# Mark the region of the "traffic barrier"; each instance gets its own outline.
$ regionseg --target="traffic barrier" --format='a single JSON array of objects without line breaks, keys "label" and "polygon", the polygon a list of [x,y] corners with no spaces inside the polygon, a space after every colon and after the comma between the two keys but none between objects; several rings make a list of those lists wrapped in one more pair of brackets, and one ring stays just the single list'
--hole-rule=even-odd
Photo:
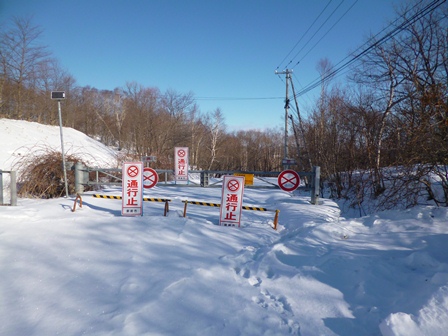
[{"label": "traffic barrier", "polygon": [[[184,203],[188,203],[196,205],[207,206],[216,207],[220,207],[221,205],[222,204],[205,202],[193,201],[181,201]],[[244,210],[263,211],[273,211],[275,210],[270,210],[266,208],[260,207],[242,206],[243,211]]]},{"label": "traffic barrier", "polygon": [[[275,212],[274,222],[273,229],[277,231],[278,219],[280,210],[272,210],[267,208],[261,207],[246,206],[242,206],[242,210],[263,211],[271,211]],[[183,217],[186,217],[187,205],[188,204],[198,205],[202,206],[219,207],[222,205],[218,203],[214,203],[197,201],[183,200],[184,206]],[[144,197],[142,201],[159,202],[165,202],[164,217],[169,211],[169,202],[171,202],[171,199],[157,198],[152,198]],[[91,195],[95,198],[113,199],[120,200],[122,199],[122,196],[104,195],[96,194]],[[75,202],[76,204],[76,199]]]},{"label": "traffic barrier", "polygon": [[[163,202],[165,203],[164,212],[164,217],[169,211],[169,202],[171,202],[171,199],[157,198],[153,198],[145,197],[144,196],[143,201],[154,202]],[[105,195],[97,194],[95,194],[91,195],[95,198],[113,199],[120,200],[122,199],[122,196]]]},{"label": "traffic barrier", "polygon": [[[121,200],[122,198],[122,196],[103,195],[99,194],[93,194],[92,196],[96,198],[100,198],[113,199]],[[144,196],[143,201],[156,202],[170,202],[171,200],[172,199],[156,198],[151,198],[145,197]]]},{"label": "traffic barrier", "polygon": [[[278,220],[280,210],[271,210],[263,207],[243,206],[242,207],[243,210],[262,211],[275,211],[274,223],[274,230],[277,230]],[[184,208],[183,217],[186,217],[187,205],[188,204],[198,205],[202,206],[219,207],[222,205],[218,203],[208,203],[210,202],[193,201],[185,200],[181,202],[185,203],[184,204]]]}]

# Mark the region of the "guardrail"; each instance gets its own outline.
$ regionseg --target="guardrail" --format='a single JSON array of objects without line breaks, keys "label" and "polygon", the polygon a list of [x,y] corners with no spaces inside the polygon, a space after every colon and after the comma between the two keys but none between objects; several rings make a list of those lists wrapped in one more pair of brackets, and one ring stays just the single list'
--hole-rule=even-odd
[{"label": "guardrail", "polygon": [[[123,169],[119,168],[93,168],[85,167],[82,163],[78,162],[74,165],[75,175],[75,192],[81,194],[84,192],[84,185],[91,186],[110,185],[121,186],[122,184],[120,175]],[[206,170],[190,170],[189,174],[200,174],[200,183],[194,183],[190,181],[189,184],[168,184],[168,175],[174,175],[174,170],[164,170],[156,169],[157,174],[164,175],[164,181],[159,181],[158,186],[206,187],[215,187],[218,182],[210,184],[210,176],[237,174],[252,174],[262,180],[263,177],[277,177],[281,172],[246,171],[236,170],[231,170],[227,171],[221,170],[216,171]],[[313,167],[313,172],[298,172],[301,179],[307,179],[306,187],[298,187],[301,188],[310,188],[311,204],[318,204],[318,200],[320,187],[320,167]],[[279,188],[277,185],[268,181],[264,181],[271,186],[245,186],[248,188]],[[110,181],[100,181],[99,174],[101,173],[110,178]],[[95,173],[95,180],[90,180],[90,173]]]}]

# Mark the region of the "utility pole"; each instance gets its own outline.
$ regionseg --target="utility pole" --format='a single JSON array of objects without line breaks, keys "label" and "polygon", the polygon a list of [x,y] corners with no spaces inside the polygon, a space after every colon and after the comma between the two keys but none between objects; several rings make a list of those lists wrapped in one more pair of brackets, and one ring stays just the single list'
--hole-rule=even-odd
[{"label": "utility pole", "polygon": [[281,74],[285,74],[286,81],[286,85],[285,106],[284,105],[285,113],[285,129],[284,150],[284,158],[282,162],[284,169],[288,169],[289,165],[288,152],[288,121],[289,111],[288,113],[290,100],[289,99],[289,82],[291,79],[291,75],[294,71],[291,69],[286,69],[283,71],[275,71],[275,74],[279,75]]}]

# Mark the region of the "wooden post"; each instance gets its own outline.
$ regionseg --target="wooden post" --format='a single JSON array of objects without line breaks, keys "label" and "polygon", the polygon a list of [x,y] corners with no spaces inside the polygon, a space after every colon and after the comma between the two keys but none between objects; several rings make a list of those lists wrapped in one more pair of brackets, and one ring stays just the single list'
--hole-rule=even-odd
[{"label": "wooden post", "polygon": [[277,230],[278,220],[280,210],[276,210],[275,212],[274,223],[274,230]]},{"label": "wooden post", "polygon": [[188,201],[184,201],[185,205],[184,203],[184,208],[183,217],[186,217],[186,214]]},{"label": "wooden post", "polygon": [[169,211],[169,203],[166,199],[165,203],[164,214],[164,216],[167,216],[167,214]]},{"label": "wooden post", "polygon": [[80,206],[78,207],[82,208],[82,199],[80,194],[77,194],[77,195],[75,199],[74,204],[72,211],[73,212],[75,212],[76,208],[76,203],[79,198],[79,202]]}]

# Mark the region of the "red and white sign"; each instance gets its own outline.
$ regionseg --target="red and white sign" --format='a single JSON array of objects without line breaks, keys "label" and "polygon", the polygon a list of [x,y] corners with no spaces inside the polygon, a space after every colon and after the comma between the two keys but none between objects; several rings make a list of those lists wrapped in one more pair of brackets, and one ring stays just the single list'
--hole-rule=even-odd
[{"label": "red and white sign", "polygon": [[243,198],[244,188],[244,176],[223,176],[222,195],[220,211],[220,225],[226,225],[233,226],[237,224],[240,226],[241,215]]},{"label": "red and white sign", "polygon": [[288,192],[291,192],[298,188],[300,184],[300,177],[298,173],[296,171],[292,170],[283,170],[278,176],[278,184],[281,189]]},{"label": "red and white sign", "polygon": [[188,157],[188,147],[176,147],[175,150],[175,177],[176,181],[188,181],[188,164],[189,166]]},{"label": "red and white sign", "polygon": [[127,162],[123,163],[122,170],[122,216],[141,216],[143,213],[142,207],[143,201],[143,183],[142,179],[143,173],[143,162]]},{"label": "red and white sign", "polygon": [[146,190],[147,187],[148,189],[154,187],[158,182],[158,176],[157,172],[153,169],[148,167],[145,167],[143,170],[143,186]]}]

